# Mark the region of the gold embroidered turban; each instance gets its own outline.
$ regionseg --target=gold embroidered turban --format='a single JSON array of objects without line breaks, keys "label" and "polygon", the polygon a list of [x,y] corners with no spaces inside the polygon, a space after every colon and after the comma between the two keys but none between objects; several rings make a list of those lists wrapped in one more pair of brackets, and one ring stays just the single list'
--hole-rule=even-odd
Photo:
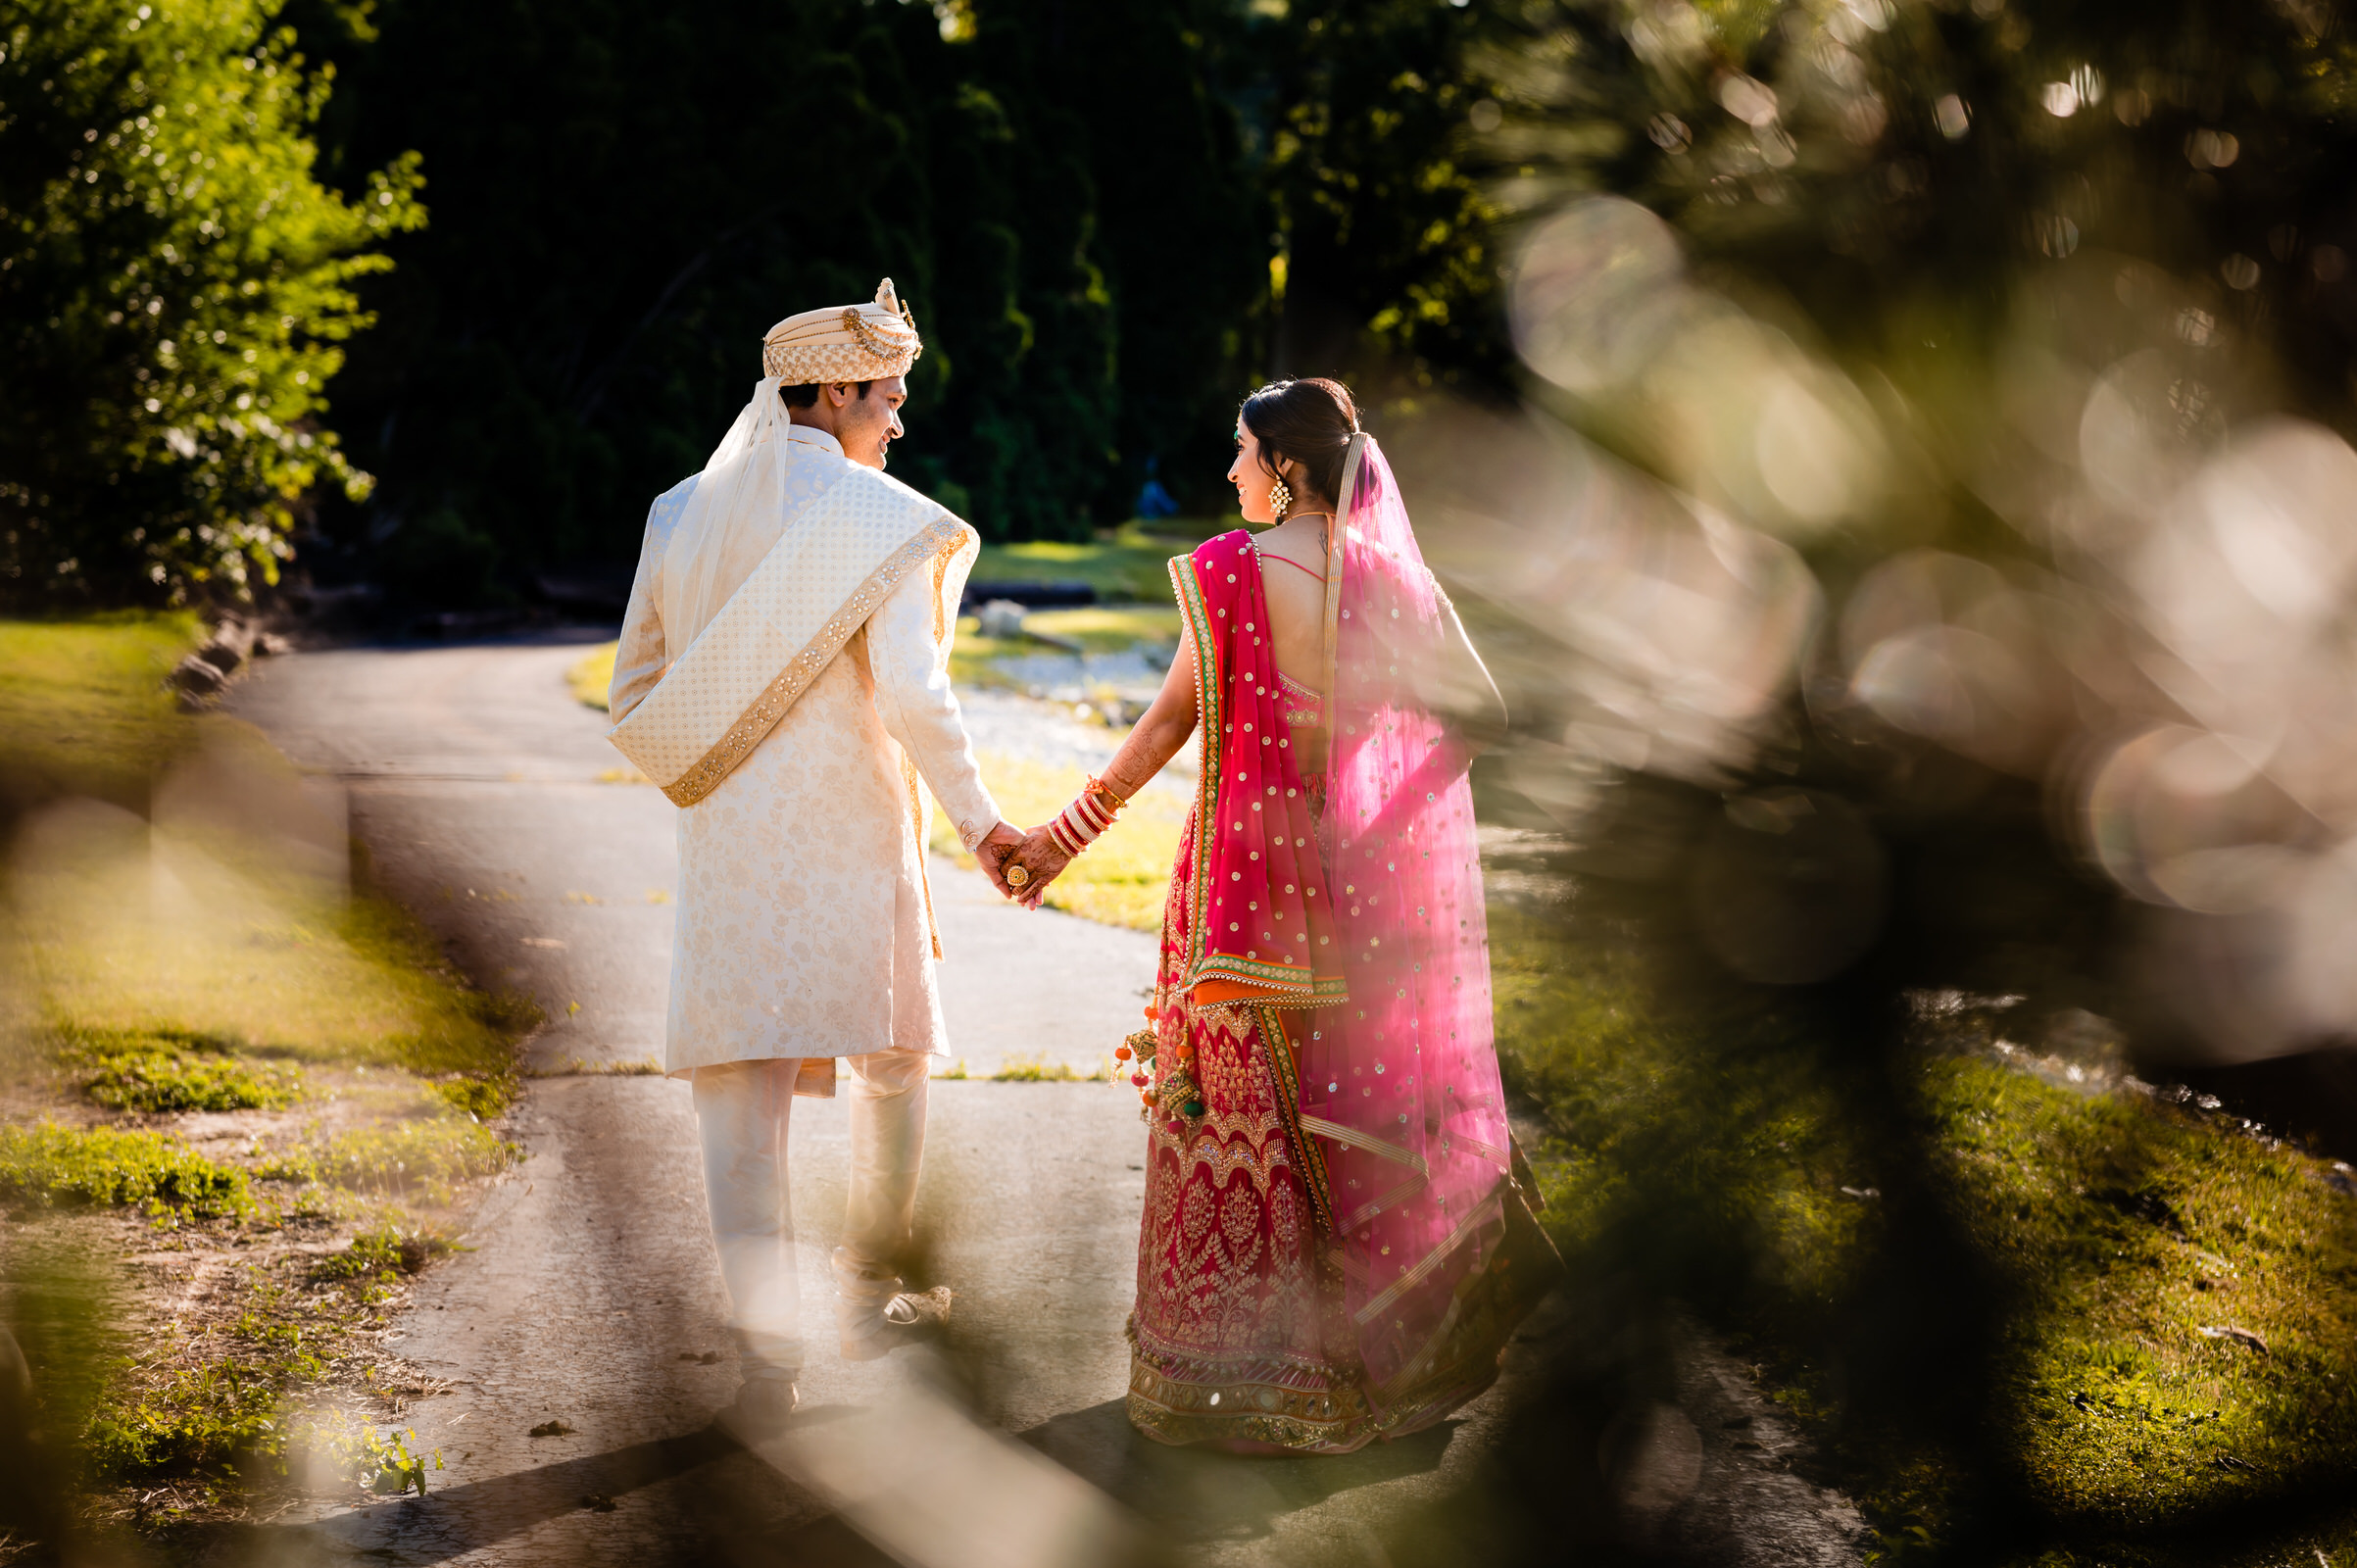
[{"label": "gold embroidered turban", "polygon": [[908,308],[898,298],[890,277],[880,282],[873,304],[815,310],[790,317],[769,329],[763,340],[763,374],[788,385],[886,379],[905,374],[923,348]]}]

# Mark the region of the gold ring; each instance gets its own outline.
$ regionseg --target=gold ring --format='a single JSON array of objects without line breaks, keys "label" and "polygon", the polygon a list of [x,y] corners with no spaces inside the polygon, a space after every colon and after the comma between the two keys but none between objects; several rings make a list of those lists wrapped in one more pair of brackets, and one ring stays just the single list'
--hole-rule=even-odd
[{"label": "gold ring", "polygon": [[1007,864],[1004,871],[1004,877],[1008,886],[1018,890],[1027,886],[1031,880],[1031,875],[1025,866],[1018,862]]}]

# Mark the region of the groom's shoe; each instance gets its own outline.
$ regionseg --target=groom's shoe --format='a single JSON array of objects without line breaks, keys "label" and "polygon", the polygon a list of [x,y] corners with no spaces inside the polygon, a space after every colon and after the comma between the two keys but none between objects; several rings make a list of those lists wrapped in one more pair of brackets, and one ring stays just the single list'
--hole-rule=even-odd
[{"label": "groom's shoe", "polygon": [[880,1313],[857,1328],[846,1323],[840,1341],[840,1351],[847,1360],[862,1361],[880,1358],[898,1347],[937,1336],[947,1324],[954,1295],[948,1287],[937,1287],[925,1292],[896,1294],[885,1303]]},{"label": "groom's shoe", "polygon": [[715,1423],[730,1436],[750,1446],[779,1436],[799,1403],[798,1386],[791,1380],[772,1378],[753,1378],[742,1383],[733,1405],[719,1412]]}]

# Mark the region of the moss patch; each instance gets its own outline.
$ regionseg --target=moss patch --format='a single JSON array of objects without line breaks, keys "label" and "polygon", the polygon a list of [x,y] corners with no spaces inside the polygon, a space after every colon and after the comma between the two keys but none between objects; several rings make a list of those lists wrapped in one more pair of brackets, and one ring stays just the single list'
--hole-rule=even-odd
[{"label": "moss patch", "polygon": [[194,1110],[281,1109],[300,1094],[301,1074],[295,1069],[254,1064],[235,1055],[231,1042],[179,1029],[141,1031],[72,1031],[61,1044],[60,1056],[74,1074],[84,1098],[108,1109],[157,1114]]},{"label": "moss patch", "polygon": [[312,1156],[319,1178],[342,1189],[399,1199],[413,1199],[437,1206],[449,1202],[458,1185],[471,1178],[495,1174],[513,1165],[516,1152],[491,1129],[472,1120],[451,1117],[362,1127],[336,1136],[318,1148]]},{"label": "moss patch", "polygon": [[2331,1167],[2225,1118],[2125,1093],[2087,1096],[1986,1061],[1942,1060],[1928,1067],[1921,1087],[1926,1113],[1935,1119],[1953,1204],[1989,1257],[2005,1265],[2029,1308],[2017,1316],[2002,1402],[2023,1470],[2039,1502],[2058,1516],[2108,1529],[2159,1533],[2176,1517],[2263,1499],[2288,1481],[2357,1473],[2357,1202],[2332,1183]]},{"label": "moss patch", "polygon": [[0,1194],[45,1205],[138,1205],[157,1217],[184,1218],[239,1213],[252,1207],[245,1172],[208,1160],[174,1139],[153,1132],[106,1127],[74,1128],[43,1122],[24,1127],[0,1127]]},{"label": "moss patch", "polygon": [[1548,1207],[1543,1216],[1579,1278],[1620,1276],[1700,1311],[1765,1368],[1770,1394],[1817,1433],[1834,1481],[1859,1499],[1881,1534],[1875,1561],[1931,1561],[1970,1536],[1983,1562],[2157,1568],[2271,1563],[2357,1547],[2357,1517],[2269,1516],[2268,1501],[2357,1471],[2357,1210],[2348,1173],[2241,1124],[2109,1078],[2051,1083],[2006,1060],[1986,1028],[1903,1063],[1905,1098],[1931,1160],[1931,1196],[2006,1300],[1988,1411],[1991,1451],[2017,1521],[1992,1544],[1957,1453],[1881,1440],[1814,1361],[1814,1348],[1857,1330],[1843,1313],[1892,1232],[1873,1172],[1878,1147],[1843,1119],[1829,1061],[1767,1014],[1706,1030],[1662,1022],[1635,960],[1510,907],[1492,908],[1492,953],[1500,1056],[1511,1086],[1543,1110],[1549,1137],[1532,1156]]}]

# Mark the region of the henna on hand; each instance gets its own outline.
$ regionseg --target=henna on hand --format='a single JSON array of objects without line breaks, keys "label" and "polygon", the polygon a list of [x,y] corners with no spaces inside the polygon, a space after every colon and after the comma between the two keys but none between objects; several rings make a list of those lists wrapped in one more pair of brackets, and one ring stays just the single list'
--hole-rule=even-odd
[{"label": "henna on hand", "polygon": [[1031,882],[1021,893],[1020,900],[1027,907],[1037,907],[1048,886],[1068,865],[1070,858],[1056,844],[1044,825],[1027,833],[1010,858],[1020,861],[1031,876]]},{"label": "henna on hand", "polygon": [[1005,866],[1026,841],[1008,824],[1002,821],[978,842],[973,851],[976,860],[999,893],[1004,897],[1013,899],[1016,895],[1005,880]]}]

